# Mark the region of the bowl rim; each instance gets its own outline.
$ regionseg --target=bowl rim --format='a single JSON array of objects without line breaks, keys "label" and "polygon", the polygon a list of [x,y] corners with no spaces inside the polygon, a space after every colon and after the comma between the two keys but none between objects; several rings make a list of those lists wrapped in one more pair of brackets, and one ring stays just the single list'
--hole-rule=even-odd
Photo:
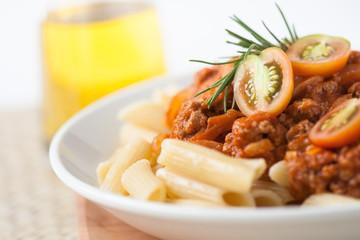
[{"label": "bowl rim", "polygon": [[113,193],[104,191],[82,181],[67,171],[63,164],[59,153],[60,146],[63,139],[73,125],[85,118],[91,113],[116,100],[123,94],[129,94],[137,88],[147,86],[170,79],[181,78],[185,76],[175,76],[163,75],[142,81],[116,91],[88,105],[77,113],[62,125],[53,138],[50,144],[49,155],[51,166],[58,178],[66,185],[75,192],[105,208],[112,208],[126,212],[141,215],[167,219],[172,219],[197,222],[230,222],[245,223],[258,222],[256,223],[270,222],[274,223],[288,221],[307,221],[310,219],[317,220],[315,219],[323,220],[323,218],[356,215],[360,213],[360,204],[355,206],[327,207],[301,207],[297,206],[256,208],[226,207],[214,207],[216,208],[175,205],[139,200]]}]

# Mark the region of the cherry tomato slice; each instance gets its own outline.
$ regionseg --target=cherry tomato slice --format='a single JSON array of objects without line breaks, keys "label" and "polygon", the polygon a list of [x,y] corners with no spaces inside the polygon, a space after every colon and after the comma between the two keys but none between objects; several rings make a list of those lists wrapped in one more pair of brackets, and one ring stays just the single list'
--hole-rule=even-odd
[{"label": "cherry tomato slice", "polygon": [[322,147],[331,148],[339,147],[353,142],[360,137],[360,99],[356,98],[352,98],[344,102],[322,117],[315,125],[311,130],[309,135],[309,139],[315,144]]},{"label": "cherry tomato slice", "polygon": [[328,76],[341,70],[346,64],[350,54],[350,42],[343,38],[339,37],[334,37],[323,35],[310,35],[297,40],[294,44],[292,44],[286,52],[290,59],[293,67],[294,74],[304,76],[315,75]]},{"label": "cherry tomato slice", "polygon": [[249,116],[260,111],[272,113],[274,116],[280,114],[287,106],[290,102],[293,90],[293,73],[290,60],[287,56],[281,49],[274,47],[263,50],[259,56],[253,55],[248,56],[238,67],[234,80],[234,91],[236,103],[243,114]]}]

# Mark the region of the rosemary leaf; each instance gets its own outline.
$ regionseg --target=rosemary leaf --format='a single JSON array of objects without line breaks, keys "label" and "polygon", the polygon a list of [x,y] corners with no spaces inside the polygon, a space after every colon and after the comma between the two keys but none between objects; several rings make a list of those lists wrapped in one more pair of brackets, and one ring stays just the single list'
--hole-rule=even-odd
[{"label": "rosemary leaf", "polygon": [[290,28],[284,15],[282,11],[277,3],[275,3],[276,6],[282,16],[283,19],[290,34],[292,41],[293,43],[295,40],[293,34]]},{"label": "rosemary leaf", "polygon": [[235,96],[235,94],[233,94],[233,97],[231,109],[234,109],[236,101]]},{"label": "rosemary leaf", "polygon": [[245,23],[235,16],[234,15],[232,19],[239,24],[246,30],[261,43],[267,47],[270,47],[275,46],[269,42],[258,34],[255,31],[245,24]]},{"label": "rosemary leaf", "polygon": [[240,61],[240,59],[236,59],[231,61],[224,62],[214,63],[201,60],[195,60],[193,59],[188,61],[193,62],[195,62],[207,64],[212,65],[223,65],[233,63]]},{"label": "rosemary leaf", "polygon": [[256,43],[253,41],[248,39],[238,35],[238,34],[235,33],[227,29],[225,29],[228,33],[229,34],[234,37],[242,41],[247,43],[248,45],[249,43],[249,47],[252,43]]},{"label": "rosemary leaf", "polygon": [[282,50],[284,51],[288,50],[287,49],[286,45],[277,38],[267,26],[263,20],[262,22],[263,24],[266,29],[273,37],[280,45]]},{"label": "rosemary leaf", "polygon": [[232,71],[228,73],[225,77],[220,80],[221,81],[222,79],[222,84],[220,86],[215,92],[213,96],[207,101],[208,107],[210,109],[212,105],[217,98],[220,94],[225,88],[228,84],[230,78],[231,79],[230,75],[231,76],[233,71],[233,69]]},{"label": "rosemary leaf", "polygon": [[292,44],[289,39],[285,38],[283,38],[284,42],[285,42],[289,45],[291,45]]},{"label": "rosemary leaf", "polygon": [[[221,80],[222,84],[220,86],[216,91],[212,97],[207,101],[208,107],[209,108],[211,108],[212,105],[216,99],[225,88],[229,85],[230,85],[233,80],[235,74],[238,66],[239,66],[240,62],[236,62],[234,65],[233,69],[223,78],[218,82],[220,82]],[[245,59],[244,57],[240,57],[240,58]]]},{"label": "rosemary leaf", "polygon": [[230,84],[226,86],[224,98],[224,111],[226,114],[227,110],[227,98]]},{"label": "rosemary leaf", "polygon": [[245,60],[249,55],[254,47],[255,47],[255,44],[252,44],[244,55],[243,59]]},{"label": "rosemary leaf", "polygon": [[[253,54],[258,55],[260,54],[260,51],[254,50],[250,52]],[[244,54],[248,51],[237,51],[237,53]]]},{"label": "rosemary leaf", "polygon": [[214,88],[222,84],[223,84],[223,79],[222,79],[218,81],[209,87],[203,90],[195,95],[193,96],[195,97],[199,96],[201,94]]},{"label": "rosemary leaf", "polygon": [[235,56],[223,56],[218,58],[221,59],[228,59],[237,58],[240,56],[236,55],[237,56],[233,55]]},{"label": "rosemary leaf", "polygon": [[250,42],[250,44],[240,41],[236,43],[234,42],[227,41],[226,43],[231,44],[242,47],[243,48],[247,49],[251,44]]},{"label": "rosemary leaf", "polygon": [[293,26],[293,30],[296,40],[298,39],[298,36],[296,31],[295,28],[294,24],[291,26]]}]

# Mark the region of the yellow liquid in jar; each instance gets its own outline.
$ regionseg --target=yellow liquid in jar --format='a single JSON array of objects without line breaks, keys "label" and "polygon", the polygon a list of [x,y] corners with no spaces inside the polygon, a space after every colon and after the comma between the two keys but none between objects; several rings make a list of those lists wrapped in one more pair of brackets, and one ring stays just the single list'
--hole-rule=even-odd
[{"label": "yellow liquid in jar", "polygon": [[146,78],[164,73],[165,67],[159,27],[155,10],[149,6],[139,3],[114,3],[93,4],[88,6],[71,8],[49,14],[42,26],[42,35],[44,70],[44,125],[45,137],[49,141],[61,124],[80,109],[98,98],[118,89]]}]

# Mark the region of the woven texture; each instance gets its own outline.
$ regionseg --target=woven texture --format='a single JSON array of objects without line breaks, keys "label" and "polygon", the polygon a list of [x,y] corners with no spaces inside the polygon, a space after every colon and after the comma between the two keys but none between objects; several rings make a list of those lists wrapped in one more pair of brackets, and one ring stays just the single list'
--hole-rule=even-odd
[{"label": "woven texture", "polygon": [[77,239],[75,201],[74,193],[70,191],[67,187],[60,182],[50,168],[46,147],[41,137],[40,120],[39,112],[35,110],[25,110],[27,111],[7,112],[0,112],[0,240],[15,239],[24,239],[28,240],[35,239],[39,240],[43,239],[52,240]]}]

